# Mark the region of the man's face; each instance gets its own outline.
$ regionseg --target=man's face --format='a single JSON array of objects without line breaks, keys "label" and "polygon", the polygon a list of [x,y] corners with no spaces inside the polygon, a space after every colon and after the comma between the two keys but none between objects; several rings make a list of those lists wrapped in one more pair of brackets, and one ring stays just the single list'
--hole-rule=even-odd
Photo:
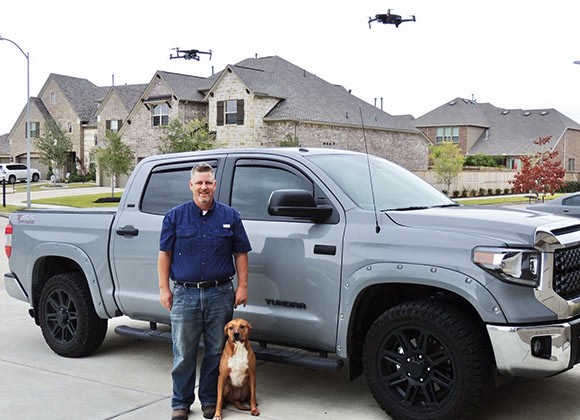
[{"label": "man's face", "polygon": [[190,188],[193,193],[194,202],[201,208],[206,209],[210,207],[216,187],[216,182],[213,176],[210,172],[195,172],[193,178],[189,181]]}]

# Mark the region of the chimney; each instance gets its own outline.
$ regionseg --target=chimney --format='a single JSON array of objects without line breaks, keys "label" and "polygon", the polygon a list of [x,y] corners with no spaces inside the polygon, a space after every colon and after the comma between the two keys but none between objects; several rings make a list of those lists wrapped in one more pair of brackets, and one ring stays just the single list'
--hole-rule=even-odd
[{"label": "chimney", "polygon": [[115,85],[114,74],[112,74],[112,85],[114,88]]},{"label": "chimney", "polygon": [[377,104],[377,99],[375,96],[374,101],[374,105],[376,108]]},{"label": "chimney", "polygon": [[382,112],[383,109],[383,97],[380,98],[381,102],[381,107],[380,108]]}]

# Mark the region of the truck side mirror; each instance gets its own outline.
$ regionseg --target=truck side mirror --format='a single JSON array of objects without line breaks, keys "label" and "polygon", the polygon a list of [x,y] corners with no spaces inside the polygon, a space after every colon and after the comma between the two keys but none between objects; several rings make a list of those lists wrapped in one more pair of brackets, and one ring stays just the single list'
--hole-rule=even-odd
[{"label": "truck side mirror", "polygon": [[295,189],[274,190],[269,198],[268,213],[275,216],[285,216],[310,219],[314,221],[321,221],[330,217],[332,213],[332,207],[327,205],[321,205],[317,206],[311,193],[305,190]]}]

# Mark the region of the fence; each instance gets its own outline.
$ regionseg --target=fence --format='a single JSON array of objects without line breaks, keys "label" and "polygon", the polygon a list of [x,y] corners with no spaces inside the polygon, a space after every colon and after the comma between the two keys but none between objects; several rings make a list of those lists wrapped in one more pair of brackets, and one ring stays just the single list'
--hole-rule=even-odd
[{"label": "fence", "polygon": [[[468,191],[474,190],[479,191],[480,187],[485,190],[491,189],[494,190],[499,189],[503,190],[507,188],[512,188],[508,181],[512,180],[517,171],[503,168],[475,167],[466,167],[458,176],[450,186],[449,192],[456,191],[461,191],[465,189]],[[436,174],[432,169],[427,171],[417,171],[414,173],[433,185],[440,190],[445,190],[447,186],[438,182]]]}]

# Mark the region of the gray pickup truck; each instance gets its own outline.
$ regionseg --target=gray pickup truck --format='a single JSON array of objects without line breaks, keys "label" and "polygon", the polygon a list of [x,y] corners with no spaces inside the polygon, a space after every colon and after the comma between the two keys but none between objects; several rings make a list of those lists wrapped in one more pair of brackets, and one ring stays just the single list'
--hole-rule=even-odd
[{"label": "gray pickup truck", "polygon": [[157,323],[169,324],[169,313],[160,305],[156,267],[160,227],[165,213],[172,207],[193,198],[187,184],[193,163],[204,161],[215,167],[217,183],[215,198],[239,210],[254,250],[249,255],[249,302],[234,315],[251,321],[258,358],[324,369],[338,369],[347,361],[351,379],[364,372],[372,393],[382,408],[395,419],[458,418],[471,413],[498,376],[549,376],[571,369],[580,359],[580,225],[573,219],[521,210],[460,206],[413,174],[382,158],[332,149],[272,149],[220,150],[149,157],[138,164],[131,176],[117,209],[63,210],[35,210],[12,212],[6,232],[10,271],[4,276],[7,293],[30,304],[30,312],[52,350],[66,357],[84,356],[96,350],[104,339],[109,318],[123,315],[150,323],[151,329],[141,331],[121,325],[117,332],[143,338],[167,340],[167,333],[156,329]]}]

